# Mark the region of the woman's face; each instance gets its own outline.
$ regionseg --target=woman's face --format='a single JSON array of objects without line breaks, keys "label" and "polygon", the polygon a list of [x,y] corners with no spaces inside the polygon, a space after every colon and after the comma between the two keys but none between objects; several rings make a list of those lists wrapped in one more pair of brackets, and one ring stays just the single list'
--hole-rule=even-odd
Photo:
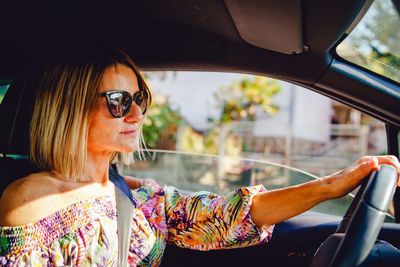
[{"label": "woman's face", "polygon": [[[133,102],[129,112],[124,118],[115,118],[110,114],[105,97],[100,97],[99,103],[95,109],[92,121],[89,128],[88,141],[88,153],[101,153],[108,154],[114,152],[132,152],[137,150],[138,146],[138,141],[139,127],[143,118],[140,108]],[[129,92],[132,95],[139,90],[137,78],[133,70],[125,65],[117,64],[118,65],[107,68],[104,73],[102,82],[100,86],[100,93],[116,90],[121,90]]]}]

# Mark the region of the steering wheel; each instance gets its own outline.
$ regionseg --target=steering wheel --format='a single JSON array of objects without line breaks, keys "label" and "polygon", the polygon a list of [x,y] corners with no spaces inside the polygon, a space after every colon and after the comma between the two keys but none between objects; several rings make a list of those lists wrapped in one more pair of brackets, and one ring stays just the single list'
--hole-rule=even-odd
[{"label": "steering wheel", "polygon": [[328,237],[322,244],[317,251],[310,266],[359,266],[368,256],[375,243],[386,215],[387,210],[396,188],[397,180],[397,173],[395,168],[390,165],[381,165],[380,170],[372,172],[369,178],[364,180],[357,194],[346,213],[335,234]]}]

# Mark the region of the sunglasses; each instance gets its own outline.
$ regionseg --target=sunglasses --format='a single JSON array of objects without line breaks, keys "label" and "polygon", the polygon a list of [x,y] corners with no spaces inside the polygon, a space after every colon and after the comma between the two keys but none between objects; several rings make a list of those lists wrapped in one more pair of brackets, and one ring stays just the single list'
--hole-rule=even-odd
[{"label": "sunglasses", "polygon": [[99,95],[107,97],[106,98],[108,108],[111,115],[116,118],[121,118],[126,116],[129,112],[131,108],[133,101],[141,109],[141,113],[144,114],[146,113],[148,106],[148,98],[149,100],[148,92],[144,90],[141,90],[133,94],[133,97],[129,92],[117,90],[119,91],[114,91],[104,92]]}]

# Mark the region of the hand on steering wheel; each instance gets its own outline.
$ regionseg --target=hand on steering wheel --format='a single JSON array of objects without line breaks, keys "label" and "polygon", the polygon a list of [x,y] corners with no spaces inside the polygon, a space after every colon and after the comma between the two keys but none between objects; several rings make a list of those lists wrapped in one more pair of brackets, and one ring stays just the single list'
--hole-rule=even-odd
[{"label": "hand on steering wheel", "polygon": [[[371,175],[369,179],[365,179],[357,195],[343,219],[336,233],[328,238],[320,247],[315,255],[311,266],[359,266],[368,256],[371,250],[374,245],[384,219],[391,200],[395,191],[398,179],[397,171],[393,166],[387,165],[382,165],[379,171],[374,171]],[[352,216],[354,210],[354,216]]]}]

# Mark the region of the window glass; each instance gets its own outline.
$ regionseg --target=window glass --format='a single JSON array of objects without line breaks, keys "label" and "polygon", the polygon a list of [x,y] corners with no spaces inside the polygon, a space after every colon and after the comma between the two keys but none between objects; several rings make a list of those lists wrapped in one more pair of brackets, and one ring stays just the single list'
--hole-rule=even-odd
[{"label": "window glass", "polygon": [[[363,155],[372,154],[386,154],[386,134],[384,124],[355,110],[309,90],[292,84],[264,77],[229,73],[193,72],[144,72],[145,76],[153,95],[153,103],[143,126],[144,139],[150,152],[144,152],[144,159],[138,157],[134,164],[124,170],[125,174],[156,179],[159,183],[172,185],[184,190],[193,191],[205,190],[223,194],[242,186],[262,183],[269,189],[285,187],[308,181],[337,171],[349,165]],[[315,208],[330,214],[343,215],[352,198],[330,201]]]},{"label": "window glass", "polygon": [[363,18],[344,41],[337,47],[336,51],[338,55],[347,60],[398,82],[400,82],[400,16],[390,0],[375,0]]}]

